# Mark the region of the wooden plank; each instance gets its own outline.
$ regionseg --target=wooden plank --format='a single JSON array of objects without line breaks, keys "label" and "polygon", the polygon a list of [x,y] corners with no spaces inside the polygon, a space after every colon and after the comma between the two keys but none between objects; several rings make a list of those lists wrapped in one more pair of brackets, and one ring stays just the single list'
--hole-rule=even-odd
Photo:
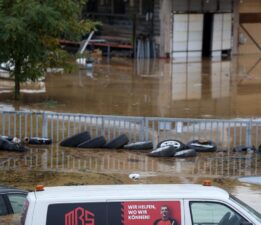
[{"label": "wooden plank", "polygon": [[240,13],[240,21],[241,25],[243,23],[261,23],[261,13]]},{"label": "wooden plank", "polygon": [[60,41],[59,39],[59,43],[62,45],[70,45],[79,46],[80,44],[80,42],[65,40],[61,39]]},{"label": "wooden plank", "polygon": [[103,47],[109,47],[116,48],[129,49],[133,49],[133,46],[129,44],[121,44],[106,42],[104,43],[92,43],[88,44],[91,45]]},{"label": "wooden plank", "polygon": [[[103,47],[105,47],[120,48],[125,49],[133,49],[133,46],[130,44],[122,44],[114,42],[108,42],[104,41],[106,42],[90,42],[89,45],[91,45]],[[59,40],[59,43],[63,45],[70,45],[79,46],[80,44],[80,42],[77,42],[65,40]]]}]

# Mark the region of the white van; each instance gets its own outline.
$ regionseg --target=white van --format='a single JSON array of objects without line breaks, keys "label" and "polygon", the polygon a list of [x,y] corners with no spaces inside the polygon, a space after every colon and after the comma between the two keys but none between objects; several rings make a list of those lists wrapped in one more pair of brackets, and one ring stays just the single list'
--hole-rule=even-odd
[{"label": "white van", "polygon": [[190,184],[137,184],[133,185],[102,185],[50,187],[46,188],[41,187],[39,191],[32,192],[28,194],[21,220],[21,225],[251,225],[261,225],[261,218],[260,214],[222,189],[216,187]]}]

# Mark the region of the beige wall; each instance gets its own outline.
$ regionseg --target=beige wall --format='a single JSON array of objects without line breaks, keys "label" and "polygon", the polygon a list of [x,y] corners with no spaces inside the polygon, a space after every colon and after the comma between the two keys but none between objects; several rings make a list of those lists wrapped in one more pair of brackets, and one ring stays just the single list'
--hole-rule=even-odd
[{"label": "beige wall", "polygon": [[261,1],[259,0],[240,0],[241,4],[240,2],[240,12],[245,13],[260,12],[261,14]]},{"label": "beige wall", "polygon": [[[244,30],[240,28],[239,31],[240,33],[244,35],[246,41],[244,44],[240,44],[239,47],[239,53],[242,54],[253,54],[260,53],[260,51],[253,41],[251,39],[244,31]],[[261,45],[261,24],[259,23],[257,24],[243,24],[244,27],[248,32],[255,40],[259,45],[260,47]]]},{"label": "beige wall", "polygon": [[[241,1],[240,6],[240,13],[261,13],[261,0],[239,0]],[[240,35],[244,34],[246,43],[242,44],[239,45],[239,53],[244,54],[251,54],[260,53],[260,51],[253,41],[251,39],[244,31],[244,30],[240,28],[239,31],[242,34]],[[259,45],[260,47],[261,45],[261,23],[256,23],[252,24],[243,24],[244,28],[246,29]]]}]

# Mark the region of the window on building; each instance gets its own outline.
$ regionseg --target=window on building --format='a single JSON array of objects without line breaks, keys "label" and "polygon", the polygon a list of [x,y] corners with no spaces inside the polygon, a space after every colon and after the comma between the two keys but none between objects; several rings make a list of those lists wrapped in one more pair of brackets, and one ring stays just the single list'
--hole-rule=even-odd
[{"label": "window on building", "polygon": [[125,14],[125,6],[127,3],[127,1],[123,0],[114,0],[113,4],[114,12],[114,13],[119,14]]},{"label": "window on building", "polygon": [[178,0],[174,0],[173,3],[173,10],[176,12],[188,12],[189,8],[189,0],[181,0],[183,1]]},{"label": "window on building", "polygon": [[233,9],[232,4],[232,0],[219,0],[219,10],[222,12],[232,12],[232,7]]},{"label": "window on building", "polygon": [[147,15],[145,14],[149,13],[153,12],[153,1],[149,0],[141,0],[142,2],[141,10],[142,14],[143,15]]},{"label": "window on building", "polygon": [[186,13],[187,12],[194,12],[198,13],[209,12],[217,12],[215,11],[224,12],[231,12],[233,8],[232,5],[232,0],[181,0],[173,0],[173,11],[176,12]]},{"label": "window on building", "polygon": [[217,4],[218,0],[210,0],[212,1],[208,0],[204,0],[206,1],[203,1],[203,11],[206,12],[213,12],[217,11]]},{"label": "window on building", "polygon": [[97,12],[98,10],[98,1],[96,0],[88,0],[87,7],[87,12]]},{"label": "window on building", "polygon": [[190,1],[190,6],[189,7],[191,12],[201,12],[202,8],[202,0],[192,0],[194,1]]}]

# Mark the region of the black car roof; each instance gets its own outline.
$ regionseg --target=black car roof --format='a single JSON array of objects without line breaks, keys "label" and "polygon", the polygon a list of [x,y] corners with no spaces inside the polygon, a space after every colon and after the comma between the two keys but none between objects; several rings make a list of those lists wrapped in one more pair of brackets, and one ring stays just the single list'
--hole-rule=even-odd
[{"label": "black car roof", "polygon": [[13,187],[6,186],[2,185],[0,185],[0,194],[7,193],[27,193],[27,191]]}]

